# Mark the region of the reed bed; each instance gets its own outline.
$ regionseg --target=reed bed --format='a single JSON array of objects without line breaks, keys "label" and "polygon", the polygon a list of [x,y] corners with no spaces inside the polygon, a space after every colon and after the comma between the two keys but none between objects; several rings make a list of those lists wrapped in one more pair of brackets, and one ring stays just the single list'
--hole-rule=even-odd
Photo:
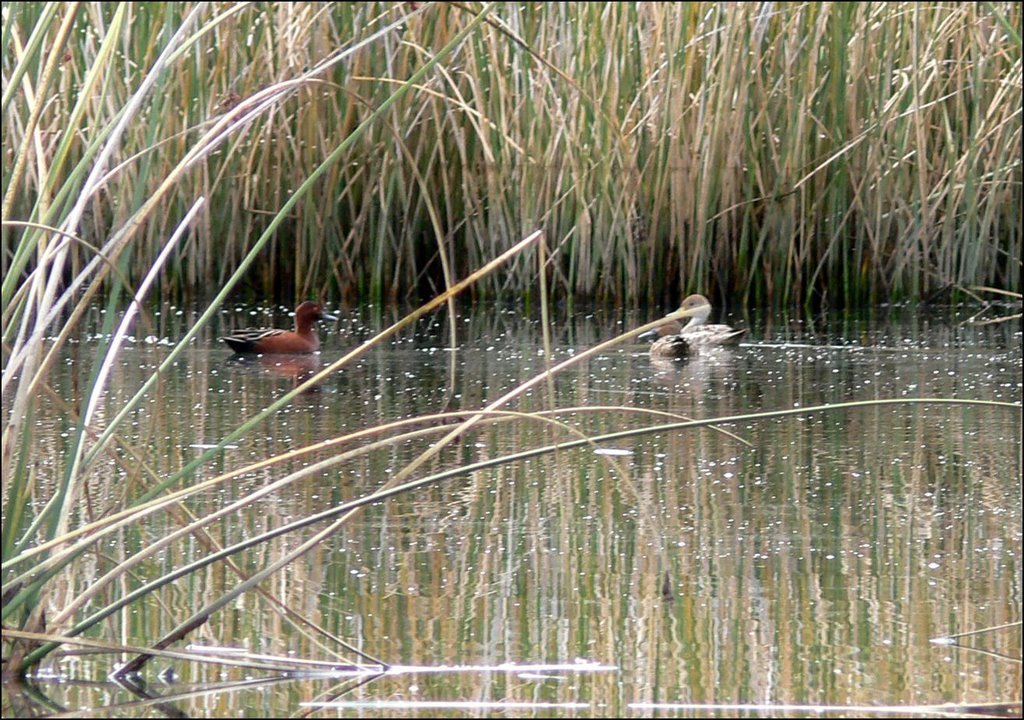
[{"label": "reed bed", "polygon": [[[282,220],[238,287],[238,294],[278,300],[318,294],[375,300],[429,295],[497,255],[537,226],[552,238],[551,295],[627,303],[669,302],[692,290],[735,303],[766,305],[849,305],[925,298],[943,289],[982,285],[1020,291],[1021,9],[1017,3],[697,3],[539,4],[385,3],[189,4],[18,3],[4,8],[4,219],[60,227],[83,190],[91,194],[69,231],[78,238],[59,262],[43,260],[54,237],[41,227],[4,225],[5,306],[34,267],[66,279],[90,261],[122,224],[155,195],[161,200],[108,254],[132,284],[138,283],[180,218],[200,195],[209,203],[191,238],[177,249],[160,282],[163,297],[208,300],[209,288],[223,286],[287,200],[322,161],[451,38],[488,10],[486,20],[360,136]],[[477,295],[533,292],[532,271],[526,262],[476,288]],[[127,120],[108,159],[110,174],[98,188],[85,180],[117,119]],[[189,158],[217,126],[216,148]],[[190,26],[169,48],[188,13]]]}]

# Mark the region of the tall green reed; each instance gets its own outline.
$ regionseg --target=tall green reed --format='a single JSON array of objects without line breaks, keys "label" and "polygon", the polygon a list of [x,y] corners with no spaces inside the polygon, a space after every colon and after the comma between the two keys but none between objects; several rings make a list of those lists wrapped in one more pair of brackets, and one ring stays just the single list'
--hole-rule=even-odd
[{"label": "tall green reed", "polygon": [[[234,6],[203,24],[197,23],[204,6],[199,5],[178,21],[173,33],[167,34],[128,102],[112,111],[106,124],[99,126],[87,152],[57,194],[72,199],[63,204],[37,203],[34,212],[44,213],[46,222],[10,223],[4,227],[23,230],[4,284],[4,360],[5,420],[3,436],[5,529],[3,534],[5,619],[29,628],[45,626],[41,596],[58,566],[25,582],[10,579],[11,560],[30,548],[66,534],[82,519],[78,508],[95,461],[102,453],[120,451],[119,426],[237,283],[291,209],[336,164],[355,140],[480,24],[490,10],[486,7],[442,48],[411,71],[408,78],[346,135],[336,138],[334,149],[295,188],[268,221],[266,230],[238,262],[205,313],[169,354],[162,365],[101,431],[93,426],[94,409],[103,401],[110,368],[147,292],[164,273],[166,261],[206,200],[201,194],[157,255],[150,257],[145,279],[135,288],[131,272],[141,229],[157,216],[156,206],[172,202],[173,189],[205,159],[222,151],[233,135],[304,86],[318,81],[337,61],[394,31],[398,23],[385,24],[293,78],[281,80],[240,101],[236,110],[201,128],[151,194],[141,192],[131,167],[152,168],[151,158],[135,157],[112,167],[133,122],[150,128],[142,108],[151,98],[160,107],[162,92],[179,80],[172,66],[237,11]],[[92,358],[83,404],[69,413],[76,427],[48,502],[35,514],[22,511],[37,482],[30,463],[33,408],[47,387],[49,371],[96,292],[106,288],[107,326]],[[87,263],[79,264],[71,252],[86,213],[103,189],[120,182],[132,186],[131,203],[102,246]],[[117,80],[109,62],[130,8],[121,4],[108,19],[108,30],[89,75],[107,82]],[[148,470],[158,490],[187,475],[211,457],[209,453],[165,481]],[[9,177],[5,198],[14,198],[16,185],[28,177],[20,160]],[[112,326],[126,292],[132,302],[115,333]],[[80,8],[66,6],[62,28],[68,28]],[[31,58],[21,55],[16,73],[27,78]],[[11,655],[12,667],[21,666],[23,648]],[[236,438],[256,424],[257,417],[235,431]],[[37,97],[32,124],[37,124],[42,99]],[[453,277],[447,275],[447,297],[454,293]],[[28,271],[34,253],[38,263]],[[77,128],[65,128],[65,138]]]}]

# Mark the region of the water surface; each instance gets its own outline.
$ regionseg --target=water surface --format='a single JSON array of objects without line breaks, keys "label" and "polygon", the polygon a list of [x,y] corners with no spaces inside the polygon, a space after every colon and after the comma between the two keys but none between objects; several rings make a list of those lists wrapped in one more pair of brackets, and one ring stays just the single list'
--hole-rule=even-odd
[{"label": "water surface", "polygon": [[[264,593],[247,592],[173,647],[219,646],[272,656],[338,663],[359,661],[337,638],[388,664],[415,666],[359,685],[341,676],[309,678],[156,658],[142,672],[151,692],[188,715],[253,717],[299,713],[307,702],[341,701],[357,707],[325,713],[377,717],[458,714],[530,716],[650,716],[650,703],[904,705],[1020,700],[1020,666],[999,656],[1019,656],[1019,625],[962,641],[987,652],[935,643],[937,638],[1019,621],[1021,602],[1021,412],[1001,407],[887,404],[652,433],[551,453],[451,479],[367,508],[355,520],[262,586]],[[967,310],[882,309],[869,314],[808,319],[730,318],[750,330],[740,347],[675,363],[652,363],[642,345],[624,345],[536,387],[507,409],[549,415],[487,423],[463,434],[413,477],[554,443],[690,418],[703,419],[862,400],[944,398],[1021,402],[1021,324],[966,325]],[[480,408],[548,366],[540,322],[517,309],[474,307],[451,319],[443,311],[353,362],[221,452],[196,480],[359,429],[427,414]],[[230,307],[160,382],[133,417],[126,440],[148,463],[101,460],[93,471],[82,516],[99,517],[124,496],[139,496],[296,385],[398,317],[392,311],[342,310],[318,357],[239,362],[214,337],[219,330],[276,319]],[[231,543],[372,492],[438,439],[441,433],[394,443],[294,483],[207,528],[210,538],[177,541],[132,574],[133,587]],[[113,565],[180,527],[185,510],[199,518],[338,449],[257,470],[186,499],[181,513],[161,512],[96,549],[94,576],[71,578],[57,600],[67,602]],[[95,638],[150,645],[206,601],[240,582],[234,572],[219,564],[190,575],[106,623]],[[107,682],[110,656],[73,655],[54,660],[40,689],[57,706],[132,717],[152,711],[125,705],[139,698]],[[97,424],[102,427],[161,362],[195,314],[164,307],[123,351]],[[650,318],[575,311],[552,324],[553,363]],[[38,472],[57,478],[71,422],[49,403],[37,414]],[[242,572],[255,572],[310,536],[322,523],[236,557]],[[93,337],[85,336],[67,357],[56,389],[69,400],[80,390]],[[265,683],[192,697],[182,695],[217,682],[264,677]],[[401,705],[409,702],[528,704],[510,708]],[[449,322],[455,322],[459,349],[449,348]]]}]

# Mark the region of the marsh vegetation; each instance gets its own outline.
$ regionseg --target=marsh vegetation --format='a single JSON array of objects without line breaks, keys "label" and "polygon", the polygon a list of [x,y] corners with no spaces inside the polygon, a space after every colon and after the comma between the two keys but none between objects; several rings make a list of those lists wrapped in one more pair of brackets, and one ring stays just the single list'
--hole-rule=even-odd
[{"label": "marsh vegetation", "polygon": [[[141,699],[151,696],[157,657],[190,683],[175,699],[213,690],[201,644],[252,651],[212,661],[223,673],[261,671],[285,682],[328,674],[275,701],[275,712],[295,712],[297,699],[400,697],[421,687],[400,676],[363,687],[364,675],[404,662],[505,667],[510,662],[596,660],[594,681],[509,676],[485,691],[505,701],[536,700],[627,710],[655,700],[876,704],[1020,701],[1019,665],[936,658],[928,640],[960,630],[1014,623],[1019,604],[1020,478],[1020,321],[980,325],[950,302],[1020,303],[1021,12],[1019,3],[195,4],[174,3],[10,3],[3,6],[3,605],[5,674],[101,680],[111,671]],[[720,313],[752,307],[744,348],[659,369],[631,341],[692,290],[709,295]],[[320,356],[230,364],[215,335],[249,315],[282,325],[297,300],[315,298],[345,312]],[[882,328],[816,312],[925,301],[944,307]],[[94,694],[64,697],[71,707],[110,708],[111,685]],[[444,698],[477,698],[481,683],[430,685]],[[37,697],[5,694],[5,715],[38,710]],[[628,672],[635,694],[603,676],[605,662]],[[1010,653],[1020,626],[992,640],[993,653]],[[661,683],[662,661],[692,672]],[[937,668],[927,689],[914,684],[924,664]],[[259,699],[231,713],[267,711]]]}]

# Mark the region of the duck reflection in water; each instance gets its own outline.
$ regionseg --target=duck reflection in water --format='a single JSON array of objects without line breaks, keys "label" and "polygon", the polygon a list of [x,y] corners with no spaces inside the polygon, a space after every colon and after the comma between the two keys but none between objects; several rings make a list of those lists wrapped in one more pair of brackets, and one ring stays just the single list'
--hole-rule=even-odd
[{"label": "duck reflection in water", "polygon": [[[258,369],[261,375],[276,378],[284,378],[290,380],[292,389],[297,387],[315,375],[321,366],[321,359],[319,354],[270,354],[266,355],[236,355],[229,358],[226,362],[238,367],[250,368],[254,370]],[[316,393],[320,392],[320,384],[316,383],[303,391],[303,394]]]}]

